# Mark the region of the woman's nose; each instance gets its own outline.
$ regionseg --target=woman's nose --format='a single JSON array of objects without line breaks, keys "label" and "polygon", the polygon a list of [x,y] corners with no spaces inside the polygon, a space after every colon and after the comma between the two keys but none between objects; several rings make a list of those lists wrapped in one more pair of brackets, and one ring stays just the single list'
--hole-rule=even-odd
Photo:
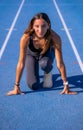
[{"label": "woman's nose", "polygon": [[41,34],[42,30],[42,27],[39,27],[39,31]]}]

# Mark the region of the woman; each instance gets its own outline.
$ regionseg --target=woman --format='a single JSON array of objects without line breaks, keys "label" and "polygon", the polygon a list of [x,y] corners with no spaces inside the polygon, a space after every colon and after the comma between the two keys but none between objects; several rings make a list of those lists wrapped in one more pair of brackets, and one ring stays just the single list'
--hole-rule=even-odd
[{"label": "woman", "polygon": [[69,87],[66,75],[66,71],[62,56],[62,53],[61,40],[58,34],[51,29],[51,25],[49,17],[44,13],[39,13],[32,18],[28,27],[24,33],[21,39],[20,44],[20,53],[18,62],[16,72],[16,80],[14,86],[14,90],[8,92],[7,95],[10,95],[23,94],[20,89],[20,83],[24,67],[26,66],[26,73],[27,83],[30,88],[34,90],[37,90],[39,87],[39,82],[40,84],[39,77],[39,66],[40,64],[41,68],[44,72],[44,78],[43,87],[48,88],[52,87],[53,84],[52,79],[52,75],[51,71],[52,69],[53,59],[52,50],[54,49],[56,60],[57,66],[60,72],[63,82],[64,88],[61,94],[76,94],[76,92],[71,92],[69,89]]}]

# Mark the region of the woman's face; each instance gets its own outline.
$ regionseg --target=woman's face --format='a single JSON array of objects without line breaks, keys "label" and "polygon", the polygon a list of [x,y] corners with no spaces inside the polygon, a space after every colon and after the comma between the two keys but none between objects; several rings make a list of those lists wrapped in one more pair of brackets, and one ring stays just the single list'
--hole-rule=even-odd
[{"label": "woman's face", "polygon": [[37,37],[42,38],[44,37],[46,33],[49,28],[49,26],[47,22],[43,19],[37,19],[34,21],[33,28]]}]

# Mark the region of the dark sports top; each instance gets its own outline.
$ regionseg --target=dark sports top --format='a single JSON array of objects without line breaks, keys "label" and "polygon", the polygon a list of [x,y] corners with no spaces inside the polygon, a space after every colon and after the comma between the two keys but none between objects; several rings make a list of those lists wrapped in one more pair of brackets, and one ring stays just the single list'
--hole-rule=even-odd
[{"label": "dark sports top", "polygon": [[31,51],[40,53],[42,50],[41,48],[37,49],[36,49],[33,44],[33,40],[34,39],[30,38],[29,48]]},{"label": "dark sports top", "polygon": [[42,50],[41,48],[37,49],[35,48],[33,44],[33,40],[31,36],[30,38],[29,45],[28,44],[27,50],[27,54],[34,56],[40,56],[40,54]]}]

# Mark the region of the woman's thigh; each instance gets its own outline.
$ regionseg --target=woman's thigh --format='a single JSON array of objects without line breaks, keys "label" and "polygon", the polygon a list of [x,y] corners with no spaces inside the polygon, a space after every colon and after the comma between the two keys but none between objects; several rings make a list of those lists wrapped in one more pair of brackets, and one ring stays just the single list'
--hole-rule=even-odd
[{"label": "woman's thigh", "polygon": [[53,50],[50,49],[46,52],[48,53],[45,53],[41,59],[40,58],[39,63],[41,67],[41,69],[47,73],[48,73],[52,70],[53,66],[53,61],[54,59],[53,54]]},{"label": "woman's thigh", "polygon": [[30,55],[27,55],[26,58],[26,78],[28,86],[32,88],[33,84],[39,83],[39,67],[38,60],[34,57]]}]

